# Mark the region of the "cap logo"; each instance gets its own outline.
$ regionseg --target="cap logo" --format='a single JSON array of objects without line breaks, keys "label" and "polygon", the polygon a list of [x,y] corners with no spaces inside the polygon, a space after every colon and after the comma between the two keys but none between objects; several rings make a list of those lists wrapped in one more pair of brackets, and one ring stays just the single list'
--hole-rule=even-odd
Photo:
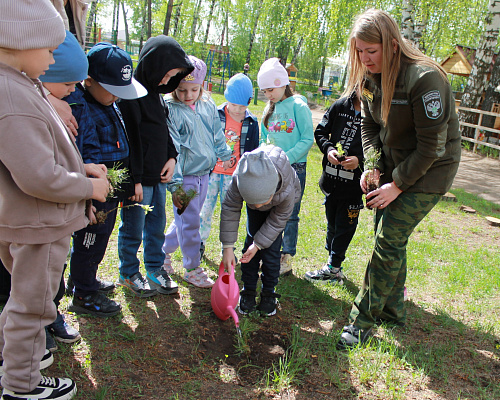
[{"label": "cap logo", "polygon": [[282,86],[281,85],[281,80],[278,78],[277,77],[274,81],[274,85],[278,87]]},{"label": "cap logo", "polygon": [[130,81],[132,74],[132,67],[129,65],[125,65],[122,69],[121,71],[122,75],[122,80],[126,81]]},{"label": "cap logo", "polygon": [[184,79],[186,81],[191,81],[195,80],[195,78],[192,74],[188,74]]}]

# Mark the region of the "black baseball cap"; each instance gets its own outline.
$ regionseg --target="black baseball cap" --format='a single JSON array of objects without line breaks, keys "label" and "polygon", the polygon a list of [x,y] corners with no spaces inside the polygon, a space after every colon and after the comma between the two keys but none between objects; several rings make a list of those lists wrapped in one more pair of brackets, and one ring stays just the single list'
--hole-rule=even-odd
[{"label": "black baseball cap", "polygon": [[124,99],[134,99],[142,97],[148,93],[145,87],[136,80],[133,76],[133,65],[130,56],[127,52],[115,45],[105,42],[100,42],[91,48],[87,54],[89,65],[88,75],[99,83],[102,87],[115,96]]}]

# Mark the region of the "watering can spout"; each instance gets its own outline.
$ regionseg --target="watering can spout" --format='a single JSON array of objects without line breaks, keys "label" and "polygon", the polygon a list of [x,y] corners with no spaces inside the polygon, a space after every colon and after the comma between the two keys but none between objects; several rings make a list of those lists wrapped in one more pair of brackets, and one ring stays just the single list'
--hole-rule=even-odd
[{"label": "watering can spout", "polygon": [[227,310],[232,317],[234,321],[237,328],[239,328],[239,318],[235,310],[236,309],[228,305]]}]

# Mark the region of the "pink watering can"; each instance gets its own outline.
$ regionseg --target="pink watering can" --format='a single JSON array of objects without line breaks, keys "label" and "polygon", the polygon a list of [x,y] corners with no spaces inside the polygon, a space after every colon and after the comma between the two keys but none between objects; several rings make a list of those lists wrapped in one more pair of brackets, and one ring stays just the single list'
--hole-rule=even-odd
[{"label": "pink watering can", "polygon": [[221,262],[219,269],[219,275],[211,291],[211,302],[212,308],[218,318],[224,321],[231,317],[233,317],[238,333],[240,334],[239,323],[239,319],[236,313],[235,309],[238,303],[239,295],[239,287],[235,278],[234,265],[231,264],[230,273],[224,272],[224,264]]}]

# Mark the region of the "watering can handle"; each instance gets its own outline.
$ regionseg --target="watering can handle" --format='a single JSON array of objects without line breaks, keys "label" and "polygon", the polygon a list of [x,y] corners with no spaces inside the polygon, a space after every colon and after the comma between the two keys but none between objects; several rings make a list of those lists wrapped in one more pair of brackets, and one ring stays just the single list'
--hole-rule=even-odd
[{"label": "watering can handle", "polygon": [[[233,279],[235,271],[234,270],[235,267],[233,263],[231,263],[231,266],[229,272],[229,274]],[[219,272],[219,277],[224,271],[224,263],[222,262],[220,263]]]}]

